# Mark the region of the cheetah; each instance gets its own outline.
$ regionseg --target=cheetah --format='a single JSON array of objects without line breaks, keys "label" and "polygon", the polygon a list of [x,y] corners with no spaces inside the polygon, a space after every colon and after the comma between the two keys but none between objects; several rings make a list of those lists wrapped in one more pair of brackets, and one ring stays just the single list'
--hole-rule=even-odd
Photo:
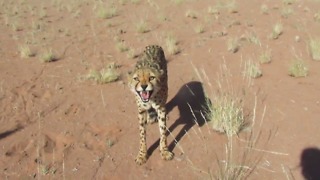
[{"label": "cheetah", "polygon": [[162,159],[167,160],[173,159],[174,154],[168,150],[167,144],[166,129],[166,125],[167,115],[165,107],[165,104],[167,100],[168,92],[168,87],[167,64],[164,53],[161,47],[156,45],[150,45],[145,48],[145,50],[140,57],[140,60],[136,64],[134,70],[129,75],[128,84],[131,91],[135,94],[135,98],[138,109],[139,129],[140,137],[140,141],[139,152],[135,160],[138,165],[142,165],[146,162],[148,157],[147,153],[146,134],[146,125],[158,122],[160,131],[160,152]]}]

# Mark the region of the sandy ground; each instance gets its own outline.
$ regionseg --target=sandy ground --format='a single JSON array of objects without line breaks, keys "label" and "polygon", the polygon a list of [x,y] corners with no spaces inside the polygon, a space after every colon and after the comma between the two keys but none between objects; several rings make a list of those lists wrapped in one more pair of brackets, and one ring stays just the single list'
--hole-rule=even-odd
[{"label": "sandy ground", "polygon": [[[251,173],[246,179],[301,179],[311,177],[319,177],[320,151],[319,117],[320,107],[320,62],[312,60],[308,46],[309,38],[320,38],[320,27],[319,16],[320,2],[316,0],[266,1],[251,0],[223,1],[197,0],[147,1],[92,1],[84,0],[58,1],[23,0],[13,1],[0,0],[0,15],[0,149],[0,179],[208,179],[218,177],[219,167],[225,166],[227,137],[214,131],[208,122],[196,124],[187,102],[192,108],[199,121],[199,113],[205,94],[218,89],[216,82],[219,78],[220,67],[225,64],[232,74],[231,83],[235,87],[245,84],[246,98],[246,110],[252,115],[255,108],[254,137],[260,137],[253,149],[247,150],[244,139],[249,135],[245,130],[232,140],[234,145],[232,165],[250,169]],[[145,165],[137,166],[134,161],[139,146],[137,112],[133,96],[127,86],[126,74],[134,65],[137,59],[129,57],[130,53],[139,54],[148,44],[159,44],[164,48],[168,62],[169,80],[169,91],[168,106],[169,116],[168,127],[172,133],[168,136],[169,147],[175,154],[174,160],[167,162],[161,160],[158,148],[159,131],[157,125],[148,126],[147,139],[150,157]],[[252,80],[250,85],[242,82],[244,63],[250,59],[258,63],[259,55],[269,50],[272,55],[272,63],[259,65],[264,76]],[[100,70],[113,62],[119,65],[120,80],[106,84],[100,84],[85,78],[91,69]],[[307,77],[295,78],[288,75],[289,64],[296,58],[302,58],[310,70]],[[100,7],[116,8],[116,16],[105,19],[97,16]],[[180,53],[173,55],[166,43],[167,36],[175,36]],[[50,48],[57,58],[54,62],[44,63],[40,61],[41,54]],[[283,32],[278,39],[270,39],[272,28],[277,22],[283,24]],[[35,56],[27,58],[20,58],[19,46],[28,45]],[[227,43],[231,38],[239,40],[239,50],[235,53],[228,51]],[[137,24],[143,20],[147,22],[147,33],[137,33]],[[122,42],[133,51],[120,52],[116,45]],[[205,72],[209,80],[201,79],[197,76],[196,69]],[[248,161],[243,164],[238,162],[246,151]],[[197,33],[195,28],[203,26],[204,33]],[[250,42],[250,37],[255,37],[259,40],[257,44]],[[189,86],[195,92],[195,96],[190,93]],[[255,96],[258,102],[254,107]],[[208,13],[210,8],[216,11]]]}]

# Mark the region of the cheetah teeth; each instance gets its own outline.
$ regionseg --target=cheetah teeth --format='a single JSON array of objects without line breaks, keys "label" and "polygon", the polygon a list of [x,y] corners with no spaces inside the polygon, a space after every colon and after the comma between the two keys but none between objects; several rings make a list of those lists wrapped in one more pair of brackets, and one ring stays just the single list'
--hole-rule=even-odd
[{"label": "cheetah teeth", "polygon": [[149,91],[141,91],[140,94],[141,97],[145,100],[149,99],[149,95],[150,95]]},{"label": "cheetah teeth", "polygon": [[149,101],[152,91],[140,91],[139,93],[142,100],[145,102]]}]

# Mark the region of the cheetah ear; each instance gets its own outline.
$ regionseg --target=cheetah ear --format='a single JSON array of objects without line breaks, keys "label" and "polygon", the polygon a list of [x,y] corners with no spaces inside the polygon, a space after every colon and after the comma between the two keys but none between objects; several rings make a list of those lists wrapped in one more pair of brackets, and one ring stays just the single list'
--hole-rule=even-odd
[{"label": "cheetah ear", "polygon": [[160,69],[162,70],[159,70],[160,75],[163,75],[164,74],[164,70]]}]

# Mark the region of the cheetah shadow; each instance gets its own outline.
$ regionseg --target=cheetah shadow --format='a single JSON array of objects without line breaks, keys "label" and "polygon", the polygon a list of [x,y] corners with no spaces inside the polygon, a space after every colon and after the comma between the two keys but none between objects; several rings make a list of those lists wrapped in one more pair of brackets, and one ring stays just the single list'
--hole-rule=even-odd
[{"label": "cheetah shadow", "polygon": [[319,172],[320,164],[320,149],[312,147],[313,148],[310,148],[304,149],[301,155],[301,161],[300,165],[302,169],[302,174],[306,180],[319,180],[320,178],[320,170]]},{"label": "cheetah shadow", "polygon": [[[193,81],[183,85],[173,99],[170,100],[166,105],[168,115],[176,106],[179,109],[180,117],[168,128],[169,130],[166,135],[168,136],[169,132],[173,132],[179,125],[183,125],[182,129],[179,132],[175,137],[175,140],[168,145],[169,150],[171,151],[175,148],[177,144],[183,137],[194,125],[203,126],[206,122],[201,113],[206,109],[205,104],[206,99],[203,88],[202,83],[197,81]],[[151,155],[158,146],[161,139],[158,139],[148,150],[148,154]]]},{"label": "cheetah shadow", "polygon": [[24,128],[20,125],[18,125],[18,126],[10,130],[6,131],[2,133],[0,133],[0,140],[5,138],[21,130],[22,129]]}]

